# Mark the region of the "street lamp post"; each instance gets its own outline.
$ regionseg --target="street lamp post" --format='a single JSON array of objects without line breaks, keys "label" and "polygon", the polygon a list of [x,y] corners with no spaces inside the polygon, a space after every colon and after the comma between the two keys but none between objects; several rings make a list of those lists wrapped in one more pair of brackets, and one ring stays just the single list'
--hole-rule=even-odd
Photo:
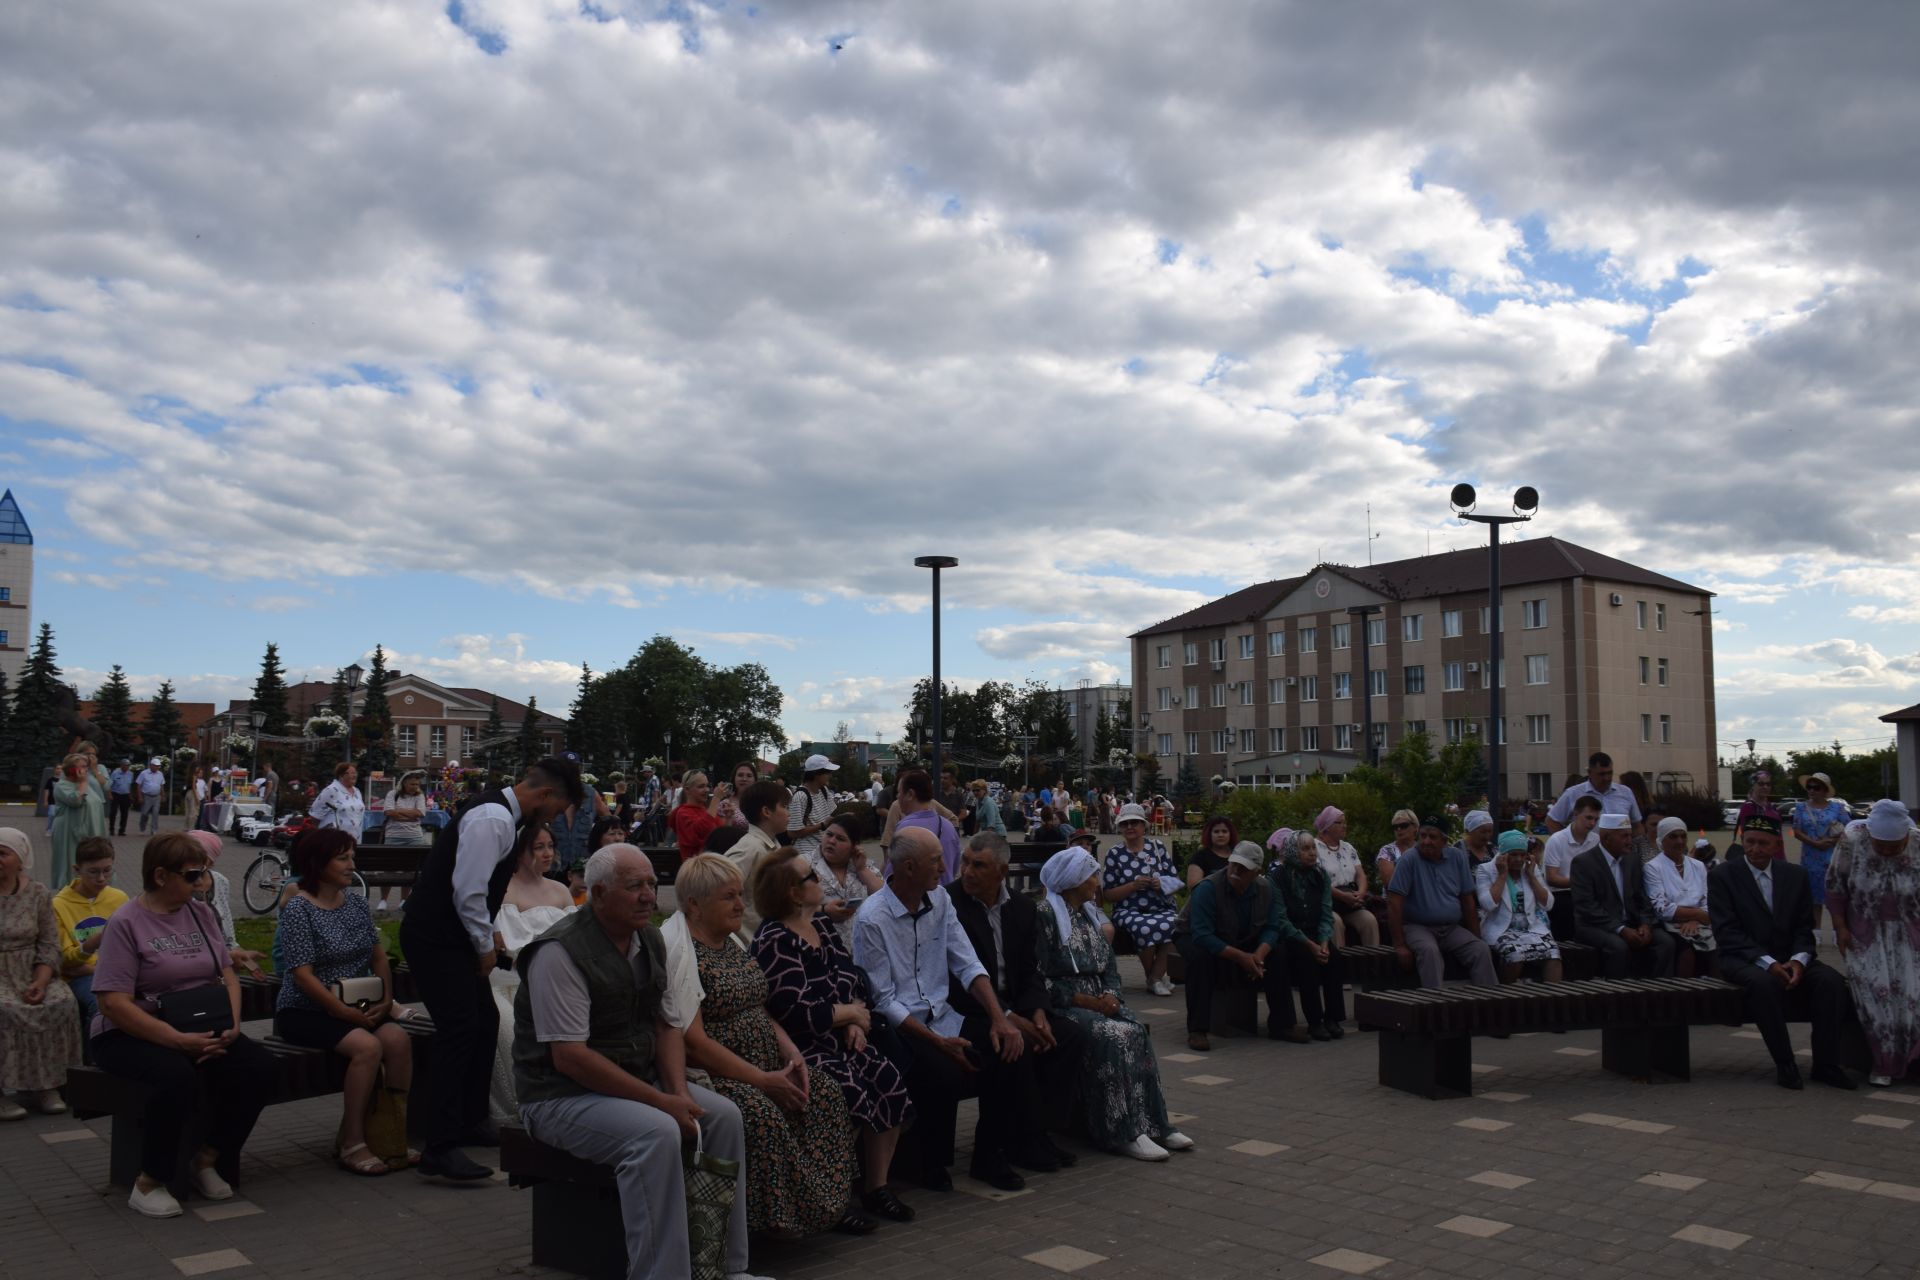
[{"label": "street lamp post", "polygon": [[346,681],[347,701],[346,727],[343,733],[343,762],[352,763],[351,725],[353,717],[353,696],[359,685],[364,671],[356,662],[344,669],[343,675]]},{"label": "street lamp post", "polygon": [[926,555],[914,558],[915,566],[931,570],[932,634],[932,669],[930,693],[931,738],[932,742],[931,775],[936,793],[939,785],[942,744],[941,703],[941,625],[940,576],[943,569],[957,567],[959,560],[950,556]]},{"label": "street lamp post", "polygon": [[1539,495],[1532,486],[1523,486],[1514,492],[1511,515],[1474,514],[1477,496],[1473,486],[1462,482],[1452,488],[1449,501],[1454,514],[1464,521],[1487,525],[1489,533],[1489,623],[1488,668],[1485,675],[1489,692],[1487,743],[1489,767],[1489,809],[1498,823],[1501,819],[1503,792],[1503,727],[1501,703],[1503,648],[1500,566],[1500,530],[1503,525],[1530,521],[1538,511]]},{"label": "street lamp post", "polygon": [[1361,641],[1363,688],[1362,694],[1363,716],[1363,740],[1362,757],[1369,765],[1378,766],[1378,756],[1374,746],[1374,726],[1372,706],[1369,619],[1383,608],[1374,603],[1347,608],[1348,615],[1357,619],[1362,631]]}]

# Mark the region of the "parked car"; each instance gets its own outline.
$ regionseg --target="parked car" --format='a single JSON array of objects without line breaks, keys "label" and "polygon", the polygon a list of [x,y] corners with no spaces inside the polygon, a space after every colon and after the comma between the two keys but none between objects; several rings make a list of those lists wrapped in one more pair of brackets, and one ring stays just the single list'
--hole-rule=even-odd
[{"label": "parked car", "polygon": [[1854,802],[1849,807],[1850,815],[1857,819],[1864,819],[1869,816],[1871,809],[1871,802]]},{"label": "parked car", "polygon": [[234,833],[241,841],[257,846],[267,846],[276,825],[266,818],[252,815],[242,815],[235,820]]},{"label": "parked car", "polygon": [[1739,806],[1728,805],[1723,808],[1723,824],[1730,829],[1736,824],[1738,818]]},{"label": "parked car", "polygon": [[287,815],[279,825],[272,828],[268,842],[277,848],[286,849],[300,833],[316,828],[321,824],[309,815]]}]

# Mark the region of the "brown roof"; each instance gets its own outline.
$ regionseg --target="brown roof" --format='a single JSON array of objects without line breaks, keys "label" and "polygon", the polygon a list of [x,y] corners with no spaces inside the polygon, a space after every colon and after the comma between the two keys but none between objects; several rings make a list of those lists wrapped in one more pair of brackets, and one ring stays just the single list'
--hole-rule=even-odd
[{"label": "brown roof", "polygon": [[1920,703],[1886,714],[1878,718],[1883,722],[1899,722],[1920,720]]},{"label": "brown roof", "polygon": [[[1518,586],[1582,577],[1702,595],[1712,592],[1554,537],[1503,542],[1501,560],[1502,586]],[[1488,579],[1485,549],[1475,547],[1368,566],[1320,565],[1391,599],[1422,599],[1486,589]],[[1229,625],[1261,617],[1312,574],[1260,583],[1233,593],[1134,634],[1140,636]]]},{"label": "brown roof", "polygon": [[[507,722],[524,722],[528,709],[525,704],[503,697],[498,697],[502,721]],[[444,686],[451,692],[463,695],[483,705],[489,705],[497,695],[483,689],[468,687]],[[542,710],[537,712],[540,724],[564,728],[568,721]]]}]

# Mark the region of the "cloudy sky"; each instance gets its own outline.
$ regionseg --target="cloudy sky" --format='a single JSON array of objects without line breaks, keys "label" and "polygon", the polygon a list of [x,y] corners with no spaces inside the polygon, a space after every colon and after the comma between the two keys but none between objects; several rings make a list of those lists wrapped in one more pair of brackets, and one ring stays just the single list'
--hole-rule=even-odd
[{"label": "cloudy sky", "polygon": [[279,5],[208,1],[0,7],[0,470],[40,536],[37,607],[83,685],[119,661],[143,691],[170,675],[189,697],[241,694],[270,638],[298,671],[328,672],[383,642],[404,669],[564,705],[580,661],[610,667],[661,631],[721,662],[760,659],[788,692],[791,733],[893,733],[926,653],[925,551],[961,557],[947,581],[947,673],[964,680],[1122,676],[1126,633],[1246,582],[1368,556],[1384,560],[1478,540],[1446,517],[1446,487],[1537,485],[1544,503],[1535,527],[1716,589],[1721,740],[1884,742],[1877,714],[1920,699],[1920,140],[1920,7],[1890,3],[1401,4],[647,3],[517,0]]}]

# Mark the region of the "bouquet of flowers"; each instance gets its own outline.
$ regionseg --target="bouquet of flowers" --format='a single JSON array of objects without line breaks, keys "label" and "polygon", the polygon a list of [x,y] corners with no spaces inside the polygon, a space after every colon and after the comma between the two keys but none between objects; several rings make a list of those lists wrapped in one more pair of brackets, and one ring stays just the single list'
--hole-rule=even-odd
[{"label": "bouquet of flowers", "polygon": [[347,722],[336,713],[330,710],[324,710],[309,717],[305,722],[303,728],[304,735],[310,738],[337,738],[343,736],[348,730]]},{"label": "bouquet of flowers", "polygon": [[190,746],[183,746],[176,749],[173,754],[173,759],[183,765],[187,765],[199,757],[196,749]]},{"label": "bouquet of flowers", "polygon": [[225,745],[234,755],[250,757],[254,751],[255,743],[253,738],[245,734],[235,734],[228,735],[224,740]]}]

